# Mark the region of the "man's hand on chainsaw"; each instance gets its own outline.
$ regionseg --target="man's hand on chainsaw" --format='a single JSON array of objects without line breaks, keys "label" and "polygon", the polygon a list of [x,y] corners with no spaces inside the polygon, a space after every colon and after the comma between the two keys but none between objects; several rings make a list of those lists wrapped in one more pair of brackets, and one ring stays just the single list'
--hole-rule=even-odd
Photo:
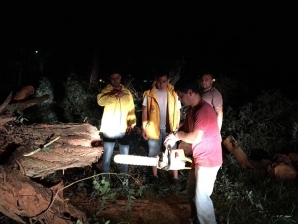
[{"label": "man's hand on chainsaw", "polygon": [[173,133],[169,133],[171,134],[167,135],[164,141],[164,144],[166,148],[170,145],[172,147],[174,146],[177,141],[179,141],[179,140]]}]

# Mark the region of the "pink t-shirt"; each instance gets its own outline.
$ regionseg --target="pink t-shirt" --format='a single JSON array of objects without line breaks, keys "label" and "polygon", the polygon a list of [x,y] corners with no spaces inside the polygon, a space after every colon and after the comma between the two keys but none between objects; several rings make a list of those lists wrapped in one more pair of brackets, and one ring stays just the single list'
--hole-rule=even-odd
[{"label": "pink t-shirt", "polygon": [[219,131],[216,114],[212,106],[203,100],[201,100],[194,108],[189,111],[192,115],[193,121],[194,122],[193,126],[193,130],[200,130],[205,131],[201,142],[192,144],[193,157],[195,165],[196,166],[210,167],[219,166],[222,164],[222,153],[220,132]]}]

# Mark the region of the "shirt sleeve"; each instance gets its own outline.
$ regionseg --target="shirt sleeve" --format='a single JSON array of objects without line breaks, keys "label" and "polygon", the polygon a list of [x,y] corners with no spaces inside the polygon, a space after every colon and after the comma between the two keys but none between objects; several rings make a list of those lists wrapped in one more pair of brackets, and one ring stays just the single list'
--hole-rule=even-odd
[{"label": "shirt sleeve", "polygon": [[213,93],[213,105],[216,109],[216,107],[220,107],[223,106],[223,101],[221,93],[217,90],[216,89]]},{"label": "shirt sleeve", "polygon": [[146,95],[145,94],[142,105],[147,107],[148,96]]},{"label": "shirt sleeve", "polygon": [[97,101],[99,106],[104,106],[112,104],[118,101],[117,100],[117,99],[115,94],[111,94],[112,88],[106,87],[97,95]]},{"label": "shirt sleeve", "polygon": [[177,101],[178,109],[180,110],[182,108],[180,100],[178,99],[178,95],[176,99]]},{"label": "shirt sleeve", "polygon": [[205,132],[207,127],[207,123],[206,114],[200,113],[199,111],[196,111],[195,115],[194,113],[194,130],[200,130]]}]

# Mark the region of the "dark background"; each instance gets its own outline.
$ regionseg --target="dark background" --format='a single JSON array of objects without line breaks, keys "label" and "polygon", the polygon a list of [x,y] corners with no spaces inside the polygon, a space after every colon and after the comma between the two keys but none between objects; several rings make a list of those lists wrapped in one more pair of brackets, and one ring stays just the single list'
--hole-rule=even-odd
[{"label": "dark background", "polygon": [[[199,74],[206,70],[211,70],[217,75],[222,74],[261,89],[279,89],[288,96],[293,96],[297,93],[296,81],[298,73],[297,64],[297,11],[298,7],[296,1],[271,1],[259,3],[244,2],[228,3],[221,1],[201,4],[176,2],[164,3],[151,3],[129,2],[125,1],[110,3],[95,2],[91,4],[83,3],[64,3],[52,1],[35,3],[1,1],[0,6],[1,34],[0,41],[1,59],[0,72],[3,82],[13,82],[13,74],[19,71],[19,65],[22,60],[34,60],[34,51],[38,50],[40,55],[48,55],[49,60],[45,66],[44,75],[49,75],[61,80],[72,72],[86,76],[90,75],[94,52],[98,53],[100,63],[99,72],[100,76],[105,76],[108,70],[113,67],[121,68],[125,73],[141,79],[150,76],[156,67],[170,67],[177,62],[184,61],[183,75]],[[38,80],[38,75],[33,75],[34,71],[27,71],[26,79],[28,83]]]}]

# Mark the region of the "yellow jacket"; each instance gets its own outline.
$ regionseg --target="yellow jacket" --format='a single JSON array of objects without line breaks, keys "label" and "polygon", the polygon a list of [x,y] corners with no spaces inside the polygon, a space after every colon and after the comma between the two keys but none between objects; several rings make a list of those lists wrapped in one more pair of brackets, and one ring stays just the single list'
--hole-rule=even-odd
[{"label": "yellow jacket", "polygon": [[[153,88],[144,92],[143,97],[143,98],[147,95],[148,100],[147,103],[147,123],[145,127],[147,137],[150,139],[159,139],[160,137],[160,111],[157,99],[156,91],[156,87],[154,86]],[[174,92],[174,87],[170,84],[168,84],[167,95],[167,122],[166,126],[167,132],[171,132],[176,130],[178,126],[178,122],[180,121],[179,112],[180,109],[177,103],[177,95],[175,91]]]},{"label": "yellow jacket", "polygon": [[110,133],[111,135],[126,132],[126,129],[132,125],[136,124],[135,106],[134,103],[133,98],[129,90],[122,85],[122,91],[125,95],[121,98],[117,99],[115,94],[109,94],[114,89],[112,85],[108,84],[101,92],[101,93],[97,95],[97,101],[99,105],[104,107],[104,110],[101,122],[100,132]]}]

